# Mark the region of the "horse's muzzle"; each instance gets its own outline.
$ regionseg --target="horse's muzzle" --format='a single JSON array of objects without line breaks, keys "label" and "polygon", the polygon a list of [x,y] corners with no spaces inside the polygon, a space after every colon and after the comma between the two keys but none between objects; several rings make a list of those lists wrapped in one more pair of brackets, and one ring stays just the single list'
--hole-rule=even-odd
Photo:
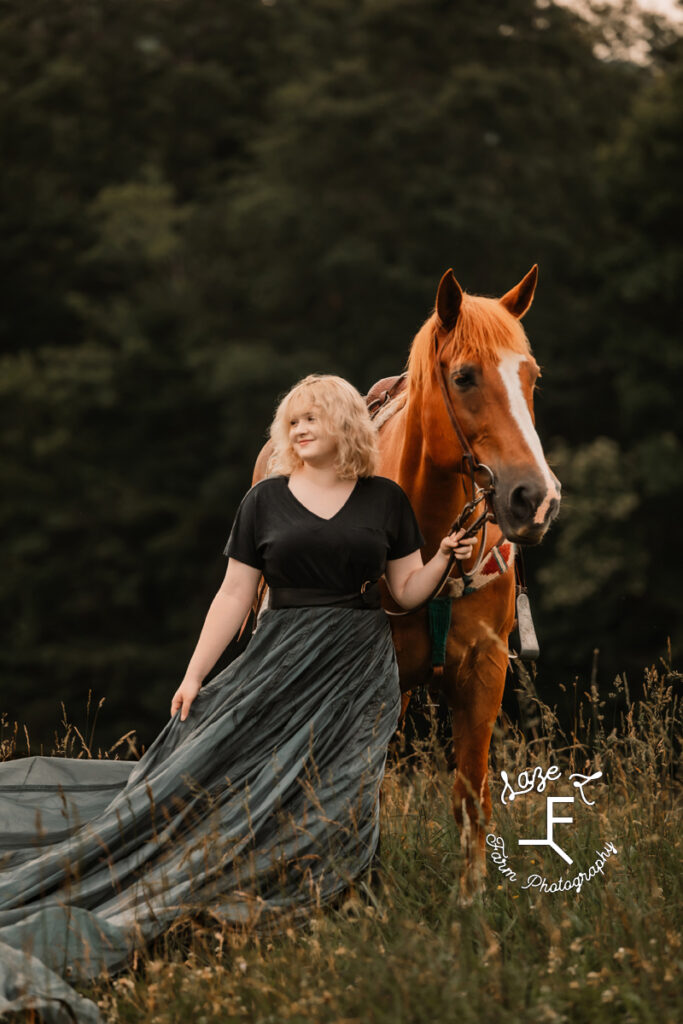
[{"label": "horse's muzzle", "polygon": [[497,523],[508,540],[525,545],[532,545],[540,543],[552,522],[558,515],[560,506],[559,489],[554,493],[550,490],[546,481],[539,475],[532,474],[507,482],[503,479],[498,478],[494,498],[494,507]]}]

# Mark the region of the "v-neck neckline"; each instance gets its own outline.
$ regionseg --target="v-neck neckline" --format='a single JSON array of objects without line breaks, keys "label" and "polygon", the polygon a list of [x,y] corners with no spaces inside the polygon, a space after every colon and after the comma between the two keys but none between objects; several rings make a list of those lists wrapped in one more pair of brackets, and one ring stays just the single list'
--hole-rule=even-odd
[{"label": "v-neck neckline", "polygon": [[287,492],[298,506],[315,519],[323,523],[328,523],[333,521],[342,513],[354,496],[359,486],[360,478],[357,476],[353,489],[338,510],[331,517],[326,518],[315,513],[299,500],[289,487],[289,477],[283,477]]}]

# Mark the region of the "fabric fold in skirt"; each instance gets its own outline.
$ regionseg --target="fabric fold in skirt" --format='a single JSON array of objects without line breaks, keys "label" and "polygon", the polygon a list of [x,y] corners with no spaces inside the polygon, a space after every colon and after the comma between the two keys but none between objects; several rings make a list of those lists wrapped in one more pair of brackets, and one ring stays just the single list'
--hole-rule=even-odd
[{"label": "fabric fold in skirt", "polygon": [[225,922],[261,924],[286,911],[298,913],[332,899],[369,866],[379,837],[379,793],[389,740],[397,724],[400,705],[398,673],[388,620],[383,610],[319,608],[266,610],[246,651],[202,688],[184,723],[176,714],[138,762],[33,757],[0,764],[0,1012],[34,1006],[47,1021],[98,1021],[97,1007],[77,995],[62,978],[84,981],[122,966],[135,948],[163,932],[181,913],[205,907]]}]

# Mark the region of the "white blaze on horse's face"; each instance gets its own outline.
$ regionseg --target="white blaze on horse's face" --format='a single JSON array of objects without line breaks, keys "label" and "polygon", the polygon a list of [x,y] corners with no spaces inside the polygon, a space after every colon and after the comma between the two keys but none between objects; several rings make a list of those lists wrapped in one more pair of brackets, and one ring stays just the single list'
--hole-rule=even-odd
[{"label": "white blaze on horse's face", "polygon": [[508,351],[502,356],[497,365],[497,369],[503,382],[508,399],[511,413],[546,485],[546,493],[536,510],[533,522],[541,525],[545,520],[548,513],[551,501],[560,499],[560,491],[557,479],[549,468],[524,395],[520,373],[520,366],[526,359],[525,355]]}]

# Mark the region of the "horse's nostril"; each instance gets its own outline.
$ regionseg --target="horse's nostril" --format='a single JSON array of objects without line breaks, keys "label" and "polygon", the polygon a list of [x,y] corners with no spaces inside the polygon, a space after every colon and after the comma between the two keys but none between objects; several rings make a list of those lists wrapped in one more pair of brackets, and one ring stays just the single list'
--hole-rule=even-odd
[{"label": "horse's nostril", "polygon": [[539,503],[539,498],[537,489],[532,486],[524,485],[520,485],[514,488],[510,496],[510,509],[514,516],[519,520],[524,521],[532,518]]},{"label": "horse's nostril", "polygon": [[518,519],[527,519],[529,514],[533,512],[529,497],[529,488],[520,483],[520,486],[516,487],[510,496],[510,509]]}]

